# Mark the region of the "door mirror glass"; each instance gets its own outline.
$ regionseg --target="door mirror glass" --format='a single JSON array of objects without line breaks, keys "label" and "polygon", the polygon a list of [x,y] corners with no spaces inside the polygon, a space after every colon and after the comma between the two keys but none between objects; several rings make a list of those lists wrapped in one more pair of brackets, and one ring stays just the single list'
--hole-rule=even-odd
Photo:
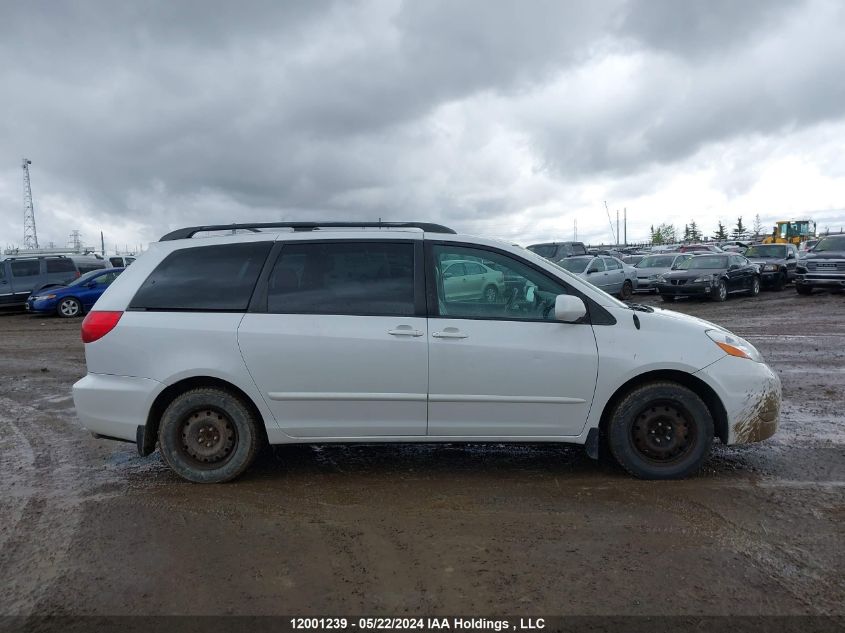
[{"label": "door mirror glass", "polygon": [[729,270],[735,270],[739,269],[740,266],[737,264],[732,264],[729,266]]},{"label": "door mirror glass", "polygon": [[586,315],[586,307],[582,299],[572,295],[558,295],[555,300],[554,311],[555,320],[567,323],[575,322],[582,318]]}]

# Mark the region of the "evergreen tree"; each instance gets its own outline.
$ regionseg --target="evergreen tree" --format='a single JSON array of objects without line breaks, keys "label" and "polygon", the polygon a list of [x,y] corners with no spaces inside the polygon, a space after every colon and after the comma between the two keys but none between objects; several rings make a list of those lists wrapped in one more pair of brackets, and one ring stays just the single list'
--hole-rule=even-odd
[{"label": "evergreen tree", "polygon": [[692,220],[689,226],[690,239],[697,242],[702,240],[703,237],[697,226],[696,221]]},{"label": "evergreen tree", "polygon": [[762,234],[763,228],[762,222],[759,213],[754,216],[755,217],[753,225],[753,232],[756,237]]},{"label": "evergreen tree", "polygon": [[714,234],[713,238],[718,241],[725,241],[728,237],[727,233],[726,228],[719,219],[716,233]]},{"label": "evergreen tree", "polygon": [[737,223],[731,234],[733,238],[737,240],[746,236],[747,230],[742,221],[742,217],[740,215],[737,220]]},{"label": "evergreen tree", "polygon": [[684,235],[683,239],[684,241],[688,241],[691,239],[690,234],[690,229],[689,225],[685,224],[684,227]]}]

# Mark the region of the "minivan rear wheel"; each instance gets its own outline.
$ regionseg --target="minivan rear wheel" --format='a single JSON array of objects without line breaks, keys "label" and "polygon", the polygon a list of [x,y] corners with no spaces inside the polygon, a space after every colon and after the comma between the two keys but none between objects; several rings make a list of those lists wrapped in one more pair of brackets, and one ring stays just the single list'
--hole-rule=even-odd
[{"label": "minivan rear wheel", "polygon": [[682,478],[697,471],[709,453],[714,435],[714,423],[708,408],[698,395],[688,388],[674,382],[654,382],[635,388],[624,397],[614,409],[610,417],[607,432],[609,447],[617,462],[632,475],[645,479],[675,479]]},{"label": "minivan rear wheel", "polygon": [[238,398],[223,389],[209,387],[190,390],[176,397],[165,410],[159,426],[159,448],[165,462],[181,477],[196,483],[218,483],[232,480],[240,475],[250,466],[259,448],[260,436],[257,421],[248,407]]}]

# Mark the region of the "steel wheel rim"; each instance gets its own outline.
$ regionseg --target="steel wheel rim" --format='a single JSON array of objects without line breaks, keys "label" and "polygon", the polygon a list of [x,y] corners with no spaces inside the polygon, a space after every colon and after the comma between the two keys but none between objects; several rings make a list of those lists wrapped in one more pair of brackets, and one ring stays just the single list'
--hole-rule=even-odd
[{"label": "steel wheel rim", "polygon": [[203,469],[217,468],[229,461],[236,450],[238,441],[237,429],[233,421],[224,411],[211,407],[200,407],[183,416],[179,426],[179,445],[182,455],[197,467]]},{"label": "steel wheel rim", "polygon": [[79,311],[79,306],[75,301],[70,299],[66,299],[61,302],[60,306],[60,310],[64,316],[76,316]]},{"label": "steel wheel rim", "polygon": [[488,287],[485,291],[485,300],[489,303],[493,303],[496,299],[498,294],[497,290],[493,287]]},{"label": "steel wheel rim", "polygon": [[727,291],[726,286],[722,281],[719,286],[719,298],[721,299],[725,299],[727,295]]},{"label": "steel wheel rim", "polygon": [[755,295],[759,293],[760,285],[760,284],[759,280],[755,278],[753,282],[752,291]]},{"label": "steel wheel rim", "polygon": [[682,459],[692,451],[697,443],[696,431],[697,423],[685,408],[672,401],[666,400],[652,403],[640,410],[632,421],[629,437],[633,448],[643,458],[651,462],[663,465],[673,464]]}]

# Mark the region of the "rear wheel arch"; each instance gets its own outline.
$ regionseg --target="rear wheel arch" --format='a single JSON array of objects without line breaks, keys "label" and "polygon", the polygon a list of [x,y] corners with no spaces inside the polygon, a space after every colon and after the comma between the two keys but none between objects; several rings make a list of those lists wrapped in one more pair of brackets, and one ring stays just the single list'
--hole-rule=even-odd
[{"label": "rear wheel arch", "polygon": [[715,436],[719,438],[723,444],[727,444],[729,427],[726,409],[715,391],[701,379],[689,373],[677,370],[655,370],[635,376],[619,387],[607,401],[603,409],[599,424],[600,436],[605,439],[610,418],[618,403],[633,390],[645,384],[655,382],[674,382],[688,388],[701,398],[709,410],[714,423]]},{"label": "rear wheel arch", "polygon": [[208,376],[197,376],[181,380],[165,388],[155,399],[149,411],[144,429],[143,439],[139,449],[142,455],[149,455],[155,450],[161,418],[168,406],[179,396],[191,390],[205,387],[210,388],[217,388],[228,392],[239,400],[247,407],[258,422],[258,427],[265,445],[268,443],[265,420],[263,415],[250,396],[237,386],[225,380]]}]

